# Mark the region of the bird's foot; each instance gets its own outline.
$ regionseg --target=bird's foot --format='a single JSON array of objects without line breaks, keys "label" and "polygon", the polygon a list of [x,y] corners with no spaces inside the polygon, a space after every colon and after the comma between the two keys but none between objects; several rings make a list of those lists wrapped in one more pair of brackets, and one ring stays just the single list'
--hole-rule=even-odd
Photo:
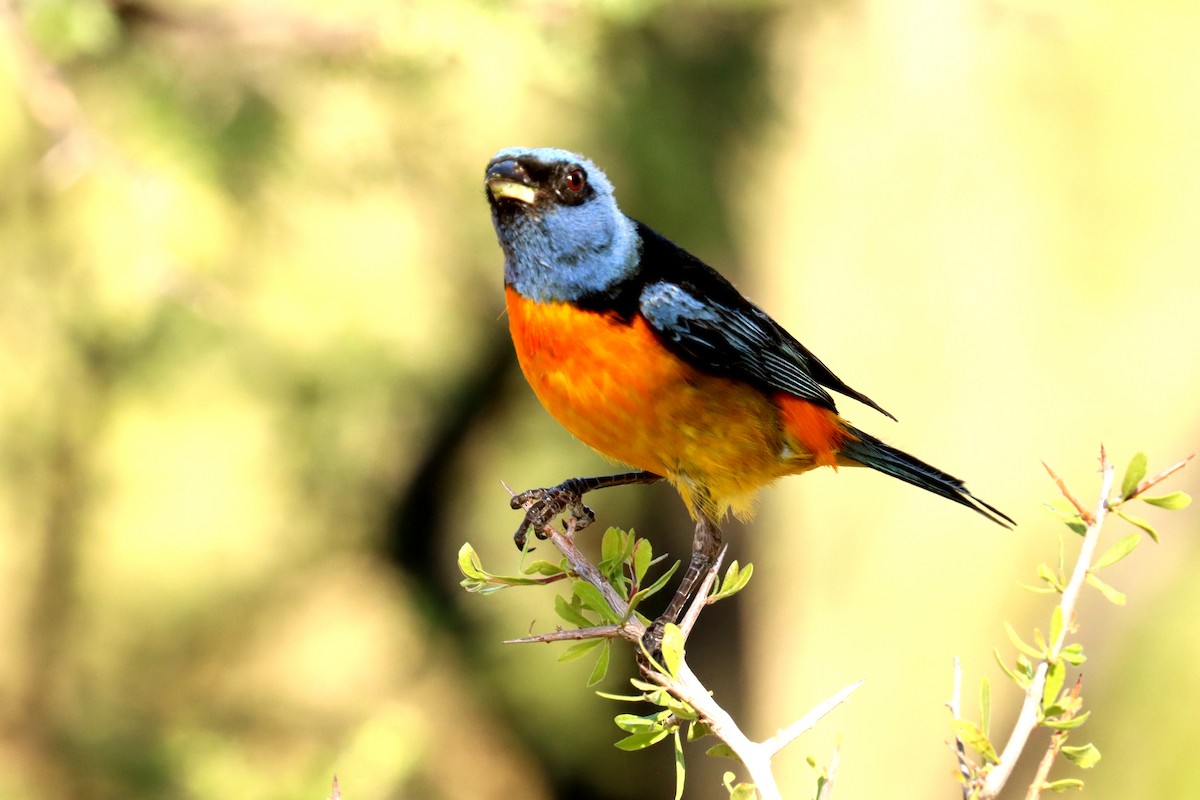
[{"label": "bird's foot", "polygon": [[659,665],[663,664],[662,657],[662,644],[666,623],[673,621],[665,616],[660,616],[646,628],[641,640],[642,648],[637,655],[639,663],[648,658]]},{"label": "bird's foot", "polygon": [[576,478],[553,487],[533,489],[514,495],[510,504],[513,509],[525,508],[525,516],[513,538],[519,550],[525,548],[528,532],[530,528],[539,539],[547,539],[544,529],[554,518],[566,512],[573,521],[576,530],[583,529],[596,519],[594,512],[581,501],[584,489]]}]

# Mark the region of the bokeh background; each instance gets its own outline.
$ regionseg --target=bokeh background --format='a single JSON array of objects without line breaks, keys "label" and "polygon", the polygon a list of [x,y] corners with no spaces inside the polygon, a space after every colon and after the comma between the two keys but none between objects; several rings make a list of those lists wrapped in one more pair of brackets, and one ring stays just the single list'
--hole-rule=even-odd
[{"label": "bokeh background", "polygon": [[[1046,459],[1085,497],[1094,497],[1099,442],[1122,464],[1140,448],[1158,468],[1197,449],[1200,330],[1200,7],[1193,3],[946,0],[491,2],[43,0],[2,5],[0,34],[0,798],[326,798],[335,772],[346,798],[631,798],[672,796],[670,752],[618,753],[612,706],[583,687],[590,663],[557,664],[555,648],[501,646],[500,640],[555,625],[548,592],[468,596],[459,589],[453,556],[469,540],[497,572],[516,568],[504,480],[521,489],[610,468],[542,413],[514,366],[502,311],[500,264],[480,181],[487,158],[503,145],[553,145],[585,152],[610,172],[624,208],[724,270],[844,377],[900,417],[899,425],[847,400],[842,411],[856,423],[953,472],[1021,523],[1010,534],[953,505],[873,474],[823,471],[766,491],[757,521],[728,529],[734,556],[759,568],[749,591],[709,612],[688,651],[698,671],[755,737],[765,737],[847,683],[867,679],[852,701],[779,758],[786,797],[808,796],[814,775],[804,756],[825,760],[840,741],[839,797],[956,797],[947,714],[953,655],[963,658],[969,712],[980,677],[992,679],[997,740],[1019,703],[994,664],[992,647],[1011,656],[1001,625],[1046,626],[1048,602],[1016,587],[1057,554],[1060,526],[1040,506],[1057,495],[1038,462]],[[1196,514],[1146,511],[1164,533],[1106,574],[1131,599],[1117,609],[1089,591],[1081,610],[1086,700],[1096,711],[1079,738],[1095,741],[1105,758],[1087,778],[1091,798],[1184,797],[1200,794],[1193,730],[1200,707],[1200,562]],[[684,556],[691,528],[669,489],[635,487],[595,499],[601,523],[630,526]],[[722,769],[694,748],[687,797],[719,798]],[[614,664],[608,688],[620,691],[629,659]],[[1196,489],[1194,466],[1173,487]]]}]

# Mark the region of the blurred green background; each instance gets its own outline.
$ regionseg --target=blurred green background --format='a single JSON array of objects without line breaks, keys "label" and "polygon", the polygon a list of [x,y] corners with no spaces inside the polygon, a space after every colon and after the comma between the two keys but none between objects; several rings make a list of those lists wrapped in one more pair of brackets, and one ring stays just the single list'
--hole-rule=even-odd
[{"label": "blurred green background", "polygon": [[[1160,467],[1197,449],[1200,382],[1200,6],[1184,2],[1045,3],[1038,0],[466,2],[462,0],[189,2],[46,0],[2,6],[0,64],[0,798],[325,798],[337,772],[345,798],[623,798],[672,796],[670,753],[615,751],[614,706],[583,688],[589,663],[556,664],[554,647],[505,648],[499,640],[555,625],[548,594],[528,591],[469,597],[459,590],[453,554],[468,539],[497,571],[516,566],[504,480],[521,489],[610,468],[539,409],[509,354],[496,247],[481,186],[484,163],[500,146],[551,145],[585,152],[610,173],[624,208],[724,270],[846,379],[899,416],[899,426],[847,400],[842,411],[856,423],[956,474],[1022,524],[1007,534],[959,508],[874,474],[822,471],[766,491],[757,521],[729,528],[734,557],[757,564],[752,589],[709,613],[689,648],[696,669],[758,739],[849,682],[867,679],[852,701],[779,758],[786,797],[807,796],[813,775],[803,758],[842,746],[837,797],[956,797],[947,713],[953,655],[962,656],[969,699],[981,675],[994,681],[994,734],[1010,723],[1018,693],[1003,686],[990,649],[1009,653],[1001,625],[1046,626],[1048,604],[1015,586],[1057,553],[1057,525],[1039,506],[1056,495],[1039,458],[1090,499],[1100,440],[1121,464],[1140,448]],[[1195,515],[1147,511],[1165,534],[1107,574],[1131,599],[1119,610],[1090,592],[1082,605],[1085,699],[1097,712],[1082,732],[1105,756],[1088,780],[1091,798],[1196,796],[1200,777],[1191,739],[1200,707],[1200,556]],[[601,523],[629,526],[683,556],[691,528],[669,489],[637,487],[596,498]],[[694,749],[687,797],[719,798],[721,769]],[[619,689],[629,661],[614,666],[609,688]],[[1174,486],[1196,491],[1194,466]]]}]

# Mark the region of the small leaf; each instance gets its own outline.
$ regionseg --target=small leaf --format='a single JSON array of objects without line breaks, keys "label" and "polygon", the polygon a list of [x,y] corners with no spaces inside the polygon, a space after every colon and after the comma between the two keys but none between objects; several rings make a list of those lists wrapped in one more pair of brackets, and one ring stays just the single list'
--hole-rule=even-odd
[{"label": "small leaf", "polygon": [[1066,526],[1073,532],[1080,536],[1086,535],[1087,530],[1087,526],[1082,520],[1082,518],[1078,518],[1072,521],[1071,520],[1065,521]]},{"label": "small leaf", "polygon": [[684,637],[681,629],[673,623],[667,623],[665,626],[661,645],[662,661],[668,675],[672,677],[676,677],[684,656]]},{"label": "small leaf", "polygon": [[730,565],[720,586],[709,598],[707,602],[712,602],[729,597],[744,589],[753,574],[753,564],[747,564],[744,568],[740,568],[738,563],[735,559]]},{"label": "small leaf", "polygon": [[487,579],[487,574],[482,568],[481,561],[478,555],[472,546],[468,543],[464,543],[460,548],[457,558],[458,566],[463,575],[467,577],[482,580]]},{"label": "small leaf", "polygon": [[1061,750],[1064,756],[1081,768],[1086,769],[1092,768],[1100,760],[1101,754],[1093,744],[1089,743],[1081,746],[1063,746]]},{"label": "small leaf", "polygon": [[1090,711],[1088,711],[1066,720],[1043,719],[1040,724],[1046,727],[1058,730],[1068,730],[1078,727],[1084,723],[1090,715]]},{"label": "small leaf", "polygon": [[558,615],[567,622],[578,626],[581,628],[591,627],[593,622],[583,615],[582,609],[578,596],[573,596],[570,603],[562,595],[556,595],[555,600],[555,610]]},{"label": "small leaf", "polygon": [[692,721],[688,728],[687,741],[691,742],[697,740],[706,736],[711,735],[711,730],[706,722],[698,719]]},{"label": "small leaf", "polygon": [[1142,537],[1135,533],[1123,537],[1100,556],[1091,568],[1093,570],[1099,570],[1118,562],[1134,550],[1140,542]]},{"label": "small leaf", "polygon": [[[733,750],[726,744],[722,742],[711,747],[706,751],[706,755],[717,757],[722,757],[726,758],[737,759],[737,757]],[[725,773],[731,777],[734,773]]]},{"label": "small leaf", "polygon": [[1056,606],[1053,611],[1048,635],[1049,641],[1052,646],[1058,643],[1063,631],[1063,615],[1061,606]]},{"label": "small leaf", "polygon": [[588,687],[594,686],[603,680],[607,672],[610,663],[611,639],[604,639],[599,657],[591,673],[587,682]]},{"label": "small leaf", "polygon": [[603,698],[616,701],[627,702],[641,702],[645,701],[645,695],[621,695],[600,691],[595,691],[596,695]]},{"label": "small leaf", "polygon": [[1126,602],[1126,595],[1100,579],[1094,573],[1088,573],[1086,577],[1087,583],[1097,589],[1111,602],[1116,605],[1123,606]]},{"label": "small leaf", "polygon": [[1074,666],[1078,666],[1086,661],[1086,657],[1083,652],[1082,644],[1076,643],[1064,647],[1060,653],[1060,658]]},{"label": "small leaf", "polygon": [[632,734],[614,743],[614,746],[625,751],[634,751],[644,749],[653,745],[665,738],[671,731],[666,728],[642,732]]},{"label": "small leaf", "polygon": [[1147,503],[1160,507],[1172,510],[1176,510],[1186,508],[1191,502],[1191,497],[1186,493],[1181,491],[1177,491],[1165,495],[1152,497],[1141,497],[1140,499]]},{"label": "small leaf", "polygon": [[676,561],[673,566],[657,579],[649,586],[641,589],[632,596],[629,600],[629,606],[631,610],[636,607],[638,603],[661,590],[667,583],[680,565],[681,561]]},{"label": "small leaf", "polygon": [[1122,484],[1121,492],[1122,498],[1128,498],[1136,491],[1138,484],[1144,479],[1147,469],[1147,456],[1142,452],[1138,452],[1132,458],[1127,468]]},{"label": "small leaf", "polygon": [[583,641],[573,645],[563,652],[558,659],[559,662],[567,662],[581,657],[589,652],[596,647],[604,643],[606,640],[597,638]]},{"label": "small leaf", "polygon": [[674,732],[674,757],[676,772],[676,789],[675,800],[681,800],[683,795],[685,780],[685,768],[681,737],[677,727]]},{"label": "small leaf", "polygon": [[1051,706],[1058,697],[1065,680],[1066,669],[1063,661],[1059,660],[1049,664],[1043,689],[1042,702],[1043,708]]},{"label": "small leaf", "polygon": [[1006,632],[1011,642],[1018,650],[1032,658],[1040,659],[1044,656],[1044,651],[1038,650],[1025,643],[1020,637],[1010,623],[1006,622],[1004,624]]},{"label": "small leaf", "polygon": [[998,763],[999,759],[994,747],[980,728],[973,722],[963,719],[953,719],[952,724],[956,737],[973,750],[977,752],[989,763]]},{"label": "small leaf", "polygon": [[620,560],[626,535],[619,528],[611,527],[607,529],[602,538],[601,549],[601,558],[602,562],[611,562]]},{"label": "small leaf", "polygon": [[633,556],[634,575],[637,583],[640,586],[653,559],[653,553],[651,544],[648,540],[642,539],[635,541]]},{"label": "small leaf", "polygon": [[599,589],[587,581],[580,579],[573,583],[572,590],[586,608],[598,614],[608,623],[615,623],[619,622],[617,615],[605,600]]},{"label": "small leaf", "polygon": [[1045,582],[1056,590],[1061,592],[1063,588],[1063,582],[1060,576],[1046,564],[1043,563],[1038,565],[1037,572],[1038,576]]},{"label": "small leaf", "polygon": [[1082,789],[1084,785],[1083,781],[1078,779],[1061,779],[1043,783],[1041,789],[1058,793],[1062,793],[1069,789]]},{"label": "small leaf", "polygon": [[1027,688],[1029,684],[1029,680],[1008,667],[1003,660],[998,649],[994,649],[994,656],[998,664],[1002,670],[1017,686],[1023,690]]},{"label": "small leaf", "polygon": [[527,575],[536,574],[547,576],[564,575],[566,571],[562,565],[553,563],[543,559],[537,560],[522,568],[522,572]]},{"label": "small leaf", "polygon": [[1122,509],[1119,508],[1115,510],[1118,516],[1145,531],[1155,542],[1159,542],[1159,537],[1157,531],[1146,521],[1127,513]]}]

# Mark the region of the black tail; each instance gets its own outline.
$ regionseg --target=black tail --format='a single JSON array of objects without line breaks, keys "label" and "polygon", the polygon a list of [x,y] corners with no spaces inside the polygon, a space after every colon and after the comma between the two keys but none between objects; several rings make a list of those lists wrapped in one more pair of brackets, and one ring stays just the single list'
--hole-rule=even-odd
[{"label": "black tail", "polygon": [[893,447],[866,433],[850,427],[849,431],[856,439],[844,441],[839,449],[839,455],[975,510],[997,524],[1010,528],[1016,524],[1011,518],[969,492],[962,481]]}]

